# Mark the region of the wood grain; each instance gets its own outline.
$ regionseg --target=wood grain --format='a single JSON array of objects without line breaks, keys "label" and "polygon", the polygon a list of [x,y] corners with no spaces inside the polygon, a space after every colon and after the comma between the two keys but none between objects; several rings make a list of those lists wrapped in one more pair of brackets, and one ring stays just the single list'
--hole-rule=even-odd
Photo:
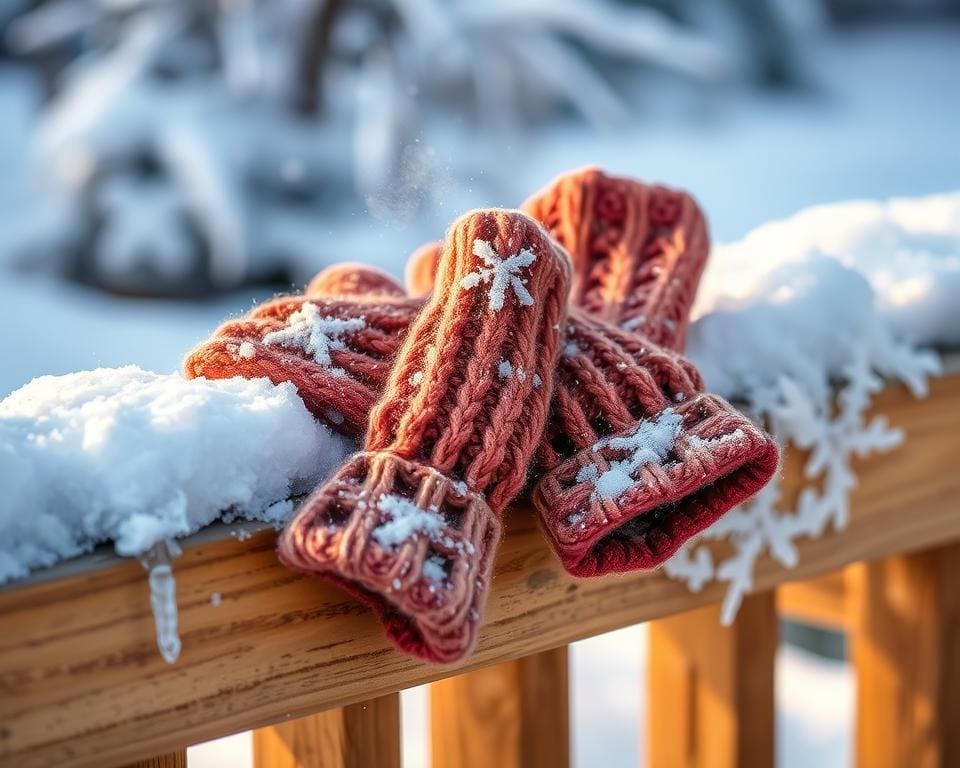
[{"label": "wood grain", "polygon": [[401,735],[399,694],[394,693],[365,702],[330,710],[314,715],[256,730],[254,734],[254,768],[401,768]]},{"label": "wood grain", "polygon": [[[712,584],[696,595],[657,571],[577,581],[566,574],[546,546],[530,511],[511,511],[509,529],[499,553],[485,623],[473,658],[453,668],[426,665],[391,649],[371,613],[331,585],[287,572],[275,559],[273,531],[262,531],[243,541],[227,536],[212,540],[210,531],[188,541],[175,565],[183,652],[175,665],[164,664],[156,649],[145,574],[138,563],[109,557],[52,570],[27,583],[0,589],[0,766],[114,766],[223,735],[373,698],[410,686],[546,650],[620,627],[714,603],[723,596],[724,585]],[[879,395],[877,408],[909,435],[903,448],[863,463],[846,531],[799,543],[799,566],[788,572],[767,558],[758,562],[754,587],[764,591],[788,580],[809,578],[860,560],[923,549],[960,538],[960,518],[953,504],[960,495],[960,375],[934,380],[930,399],[916,400],[896,386]],[[789,455],[783,469],[787,493],[797,492],[801,458]],[[213,592],[222,595],[218,606],[210,603]]]},{"label": "wood grain", "polygon": [[452,677],[435,683],[430,687],[432,760],[432,768],[566,768],[569,764],[570,745],[569,730],[568,665],[567,646]]},{"label": "wood grain", "polygon": [[960,588],[960,545],[955,544],[918,554],[851,566],[849,573],[853,630],[853,656],[857,681],[856,734],[856,764],[879,768],[909,765],[924,768],[960,765]]},{"label": "wood grain", "polygon": [[709,606],[651,623],[649,639],[648,765],[674,768],[744,768],[774,765],[774,664],[778,638],[777,615],[773,591],[747,596],[732,627],[722,627],[719,606]]}]

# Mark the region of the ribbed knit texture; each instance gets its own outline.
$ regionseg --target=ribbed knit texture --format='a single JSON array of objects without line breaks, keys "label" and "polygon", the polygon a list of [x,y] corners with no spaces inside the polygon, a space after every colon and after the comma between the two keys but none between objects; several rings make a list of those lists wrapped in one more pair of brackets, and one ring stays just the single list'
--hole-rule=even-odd
[{"label": "ribbed knit texture", "polygon": [[709,253],[709,236],[701,209],[689,194],[663,186],[645,184],[633,179],[609,175],[592,167],[564,174],[526,201],[522,208],[542,223],[569,253],[575,267],[571,303],[621,329],[633,331],[662,346],[680,351],[684,347],[691,306]]},{"label": "ribbed knit texture", "polygon": [[383,394],[371,413],[364,447],[304,503],[279,539],[278,554],[289,567],[332,577],[366,599],[382,616],[389,636],[400,648],[433,662],[450,662],[462,658],[473,647],[487,594],[491,569],[501,532],[499,515],[523,485],[526,469],[543,433],[565,316],[570,270],[568,257],[532,219],[518,212],[487,210],[465,215],[450,228],[439,265],[436,291],[412,323],[392,367]]}]

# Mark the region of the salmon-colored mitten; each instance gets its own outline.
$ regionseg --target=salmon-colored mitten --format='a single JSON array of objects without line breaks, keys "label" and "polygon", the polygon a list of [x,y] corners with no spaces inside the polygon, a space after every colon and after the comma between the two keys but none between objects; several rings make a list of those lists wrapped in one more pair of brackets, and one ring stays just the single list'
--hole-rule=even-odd
[{"label": "salmon-colored mitten", "polygon": [[279,555],[290,568],[325,576],[349,589],[377,610],[392,641],[408,652],[434,662],[456,661],[470,652],[479,627],[494,556],[501,535],[500,514],[524,484],[525,473],[544,428],[564,323],[570,270],[568,258],[536,222],[519,212],[485,209],[460,218],[448,231],[439,265],[436,290],[412,324],[394,362],[384,393],[372,412],[365,446],[305,502],[280,538]]},{"label": "salmon-colored mitten", "polygon": [[371,299],[378,297],[404,298],[407,294],[402,285],[387,273],[369,265],[355,262],[343,262],[328,267],[316,275],[307,286],[306,294],[310,296],[327,297],[360,297]]},{"label": "salmon-colored mitten", "polygon": [[587,576],[657,567],[685,542],[764,486],[777,469],[779,454],[776,442],[723,399],[702,391],[702,381],[695,367],[678,355],[593,318],[579,316],[579,322],[569,324],[563,362],[559,367],[551,422],[542,451],[544,470],[532,494],[546,533],[566,569],[574,575]]},{"label": "salmon-colored mitten", "polygon": [[646,184],[630,178],[614,176],[592,167],[564,174],[523,203],[523,209],[542,223],[569,253],[575,269],[570,303],[622,329],[635,332],[658,345],[680,351],[684,347],[692,303],[709,253],[709,238],[705,218],[692,195],[660,185]]},{"label": "salmon-colored mitten", "polygon": [[[221,325],[210,339],[200,344],[187,355],[182,368],[188,378],[202,377],[218,379],[240,376],[248,378],[267,377],[276,384],[293,382],[309,411],[335,430],[349,436],[358,437],[364,434],[372,405],[382,392],[400,341],[422,305],[422,301],[386,296],[387,283],[375,287],[373,294],[350,298],[292,296],[278,298],[256,307],[244,318],[229,321]],[[366,275],[368,289],[375,275],[372,271]]]},{"label": "salmon-colored mitten", "polygon": [[[682,346],[693,292],[654,279],[645,265],[661,260],[661,251],[649,247],[646,258],[639,252],[626,262],[634,277],[635,296],[619,305],[611,295],[580,290],[579,296],[606,297],[596,313],[577,307],[570,308],[564,353],[560,362],[550,425],[538,458],[539,481],[532,495],[548,537],[569,573],[584,576],[657,567],[687,541],[765,485],[777,468],[778,450],[773,440],[720,397],[703,393],[703,380],[691,363],[634,331],[620,329],[598,315],[618,320],[631,327],[638,307],[644,308],[645,326],[673,346]],[[599,170],[570,174],[556,183],[557,205],[527,205],[544,214],[556,232],[574,231],[554,212],[558,208],[582,216],[581,199],[596,199]],[[702,243],[703,247],[676,253],[667,266],[696,285],[707,250],[702,216],[694,214],[690,234],[675,233],[671,241]],[[412,255],[405,273],[408,290],[416,296],[431,292],[439,246],[427,243]],[[609,252],[567,236],[576,275],[606,274]],[[629,199],[608,207],[617,210],[640,210],[639,200],[652,198],[639,182],[616,180]],[[654,433],[662,438],[657,451],[628,452],[629,445],[642,445]]]}]

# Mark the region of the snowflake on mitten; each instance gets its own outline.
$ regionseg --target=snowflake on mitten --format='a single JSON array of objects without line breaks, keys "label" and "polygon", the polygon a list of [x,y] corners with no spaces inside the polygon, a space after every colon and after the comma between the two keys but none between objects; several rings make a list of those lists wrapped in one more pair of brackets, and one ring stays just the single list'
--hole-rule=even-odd
[{"label": "snowflake on mitten", "polygon": [[478,239],[473,242],[473,254],[482,259],[485,266],[478,265],[474,271],[464,277],[460,283],[461,289],[470,290],[481,284],[490,283],[488,308],[493,311],[498,311],[503,308],[508,288],[512,289],[521,305],[528,306],[533,305],[533,299],[519,274],[520,270],[533,264],[537,256],[532,250],[524,248],[514,255],[504,259],[496,251],[490,242]]}]

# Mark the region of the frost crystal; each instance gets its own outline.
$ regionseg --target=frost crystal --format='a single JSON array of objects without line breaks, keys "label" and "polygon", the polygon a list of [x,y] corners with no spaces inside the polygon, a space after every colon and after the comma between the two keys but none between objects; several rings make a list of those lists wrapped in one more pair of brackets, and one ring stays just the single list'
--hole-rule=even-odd
[{"label": "frost crystal", "polygon": [[424,577],[433,582],[442,583],[446,578],[445,564],[446,560],[442,557],[438,555],[432,555],[424,562],[422,570]]},{"label": "frost crystal", "polygon": [[634,432],[628,436],[606,438],[597,442],[593,447],[594,451],[608,448],[629,453],[626,459],[611,462],[608,469],[601,473],[592,464],[581,468],[576,478],[578,482],[593,481],[596,495],[605,499],[616,499],[636,483],[633,476],[643,465],[661,464],[667,456],[682,428],[682,417],[670,408],[666,408],[654,419],[641,422]]},{"label": "frost crystal", "polygon": [[407,499],[393,494],[386,494],[379,499],[377,507],[383,513],[391,517],[388,521],[380,523],[373,531],[373,537],[382,547],[394,547],[418,534],[423,533],[432,538],[436,537],[444,530],[445,524],[443,519],[436,511],[423,509]]},{"label": "frost crystal", "polygon": [[462,289],[469,290],[483,283],[490,283],[488,308],[493,311],[499,311],[504,305],[507,289],[511,288],[522,306],[532,306],[534,301],[524,284],[524,280],[519,275],[520,270],[533,264],[537,255],[530,249],[521,249],[516,255],[502,259],[490,242],[478,239],[473,242],[473,253],[485,263],[485,267],[480,266],[462,279],[460,284]]},{"label": "frost crystal", "polygon": [[367,326],[363,317],[344,320],[328,316],[321,316],[317,306],[309,302],[305,302],[300,309],[290,315],[285,328],[265,334],[263,341],[267,344],[275,344],[289,348],[299,349],[311,355],[316,363],[329,368],[332,363],[330,351],[347,349],[342,336],[364,329]]},{"label": "frost crystal", "polygon": [[510,378],[513,374],[513,369],[511,363],[508,361],[501,361],[498,366],[498,374],[499,378],[503,379]]}]

